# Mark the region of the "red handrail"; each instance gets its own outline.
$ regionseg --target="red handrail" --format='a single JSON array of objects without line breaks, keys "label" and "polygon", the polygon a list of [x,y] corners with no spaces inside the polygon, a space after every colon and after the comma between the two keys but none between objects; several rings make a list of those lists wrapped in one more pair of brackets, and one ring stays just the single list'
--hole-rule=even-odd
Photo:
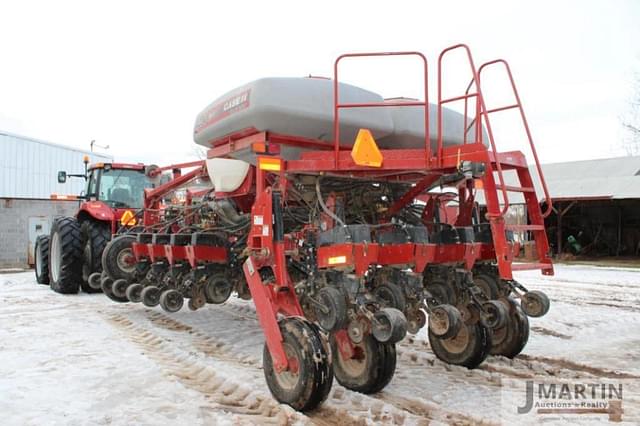
[{"label": "red handrail", "polygon": [[[443,154],[442,113],[442,104],[456,100],[465,100],[465,102],[471,97],[476,97],[476,120],[478,115],[483,116],[494,157],[498,159],[497,151],[493,135],[480,85],[479,79],[469,47],[464,44],[457,44],[444,49],[440,54],[438,60],[438,159],[441,164]],[[442,99],[442,60],[446,53],[460,48],[465,49],[472,74],[472,82],[475,82],[476,93],[467,94],[448,99]],[[505,187],[505,183],[502,168],[500,162],[496,160],[496,167],[499,179],[504,202],[504,206],[499,215],[504,216],[507,212],[509,205],[508,195]],[[476,124],[479,128],[480,132],[476,132],[476,137],[482,143],[481,120],[477,120]],[[466,114],[464,126],[466,131]]]},{"label": "red handrail", "polygon": [[[421,52],[409,51],[403,52],[383,52],[353,53],[340,55],[335,61],[334,66],[334,139],[335,170],[339,168],[340,133],[339,118],[339,110],[343,108],[384,107],[398,106],[402,107],[409,106],[424,106],[425,139],[426,161],[428,163],[431,156],[430,147],[429,120],[428,83],[428,65],[426,57]],[[380,56],[418,56],[422,61],[424,68],[424,102],[385,102],[363,103],[348,103],[340,104],[339,98],[338,66],[340,61],[346,58],[361,57],[377,57]]]},{"label": "red handrail", "polygon": [[535,162],[536,167],[544,193],[547,206],[545,210],[542,214],[543,218],[548,217],[552,211],[552,199],[550,196],[534,144],[533,140],[519,95],[510,67],[506,61],[502,59],[496,59],[482,64],[478,70],[478,82],[480,78],[482,70],[486,67],[495,64],[503,64],[506,71],[515,97],[516,102],[515,104],[493,109],[485,112],[487,115],[494,112],[503,111],[509,109],[518,108]]}]

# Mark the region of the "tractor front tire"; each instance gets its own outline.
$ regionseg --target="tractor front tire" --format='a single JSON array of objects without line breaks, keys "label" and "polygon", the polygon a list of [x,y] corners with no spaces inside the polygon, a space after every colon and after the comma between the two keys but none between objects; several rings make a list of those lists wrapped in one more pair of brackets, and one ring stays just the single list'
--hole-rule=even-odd
[{"label": "tractor front tire", "polygon": [[56,292],[64,294],[72,294],[78,292],[82,278],[82,242],[80,226],[74,217],[63,217],[54,221],[49,240],[49,262],[50,284],[51,288]]}]

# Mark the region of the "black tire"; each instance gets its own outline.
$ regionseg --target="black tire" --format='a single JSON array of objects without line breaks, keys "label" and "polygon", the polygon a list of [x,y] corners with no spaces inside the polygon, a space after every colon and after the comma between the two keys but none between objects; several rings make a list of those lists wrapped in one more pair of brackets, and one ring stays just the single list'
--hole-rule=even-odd
[{"label": "black tire", "polygon": [[88,281],[87,279],[87,283],[93,290],[97,291],[101,291],[102,272],[98,272],[90,275]]},{"label": "black tire", "polygon": [[243,300],[251,300],[252,296],[248,285],[244,277],[242,277],[242,278],[236,281],[235,289],[238,297],[239,298]]},{"label": "black tire", "polygon": [[473,276],[473,281],[476,286],[481,289],[484,294],[488,300],[493,300],[498,299],[499,295],[498,285],[495,277],[485,274],[478,274]]},{"label": "black tire", "polygon": [[499,300],[490,300],[482,303],[483,318],[484,324],[488,327],[492,329],[500,328],[507,324],[509,315],[509,310],[508,306]]},{"label": "black tire", "polygon": [[113,294],[113,295],[119,298],[126,298],[126,291],[129,285],[129,284],[126,280],[122,279],[118,279],[113,282],[111,289]]},{"label": "black tire", "polygon": [[513,358],[517,355],[522,352],[528,341],[529,335],[529,323],[528,318],[518,303],[511,298],[501,299],[504,303],[508,305],[508,317],[505,325],[499,328],[492,329],[492,344],[491,355],[501,355],[509,358]]},{"label": "black tire", "polygon": [[416,309],[408,312],[407,319],[407,332],[411,334],[417,334],[427,323],[427,319],[426,315],[422,309]]},{"label": "black tire", "polygon": [[126,296],[129,301],[132,302],[136,303],[141,302],[141,293],[143,289],[143,285],[138,283],[134,283],[129,286],[126,291]]},{"label": "black tire", "polygon": [[110,277],[106,276],[101,280],[101,288],[103,293],[111,300],[119,303],[123,303],[128,302],[128,299],[117,296],[113,294],[112,288],[114,281]]},{"label": "black tire", "polygon": [[488,355],[492,347],[490,330],[479,322],[478,323],[469,325],[464,323],[456,336],[448,339],[443,339],[436,336],[429,330],[428,335],[430,344],[435,355],[441,360],[449,364],[458,365],[473,369],[482,363]]},{"label": "black tire", "polygon": [[330,342],[332,351],[334,375],[339,383],[346,388],[358,392],[369,394],[380,392],[391,380],[396,370],[396,352],[394,344],[378,342],[371,334],[366,335],[360,343],[353,343],[357,357],[353,359],[346,360],[342,358],[335,336],[331,333]]},{"label": "black tire", "polygon": [[372,334],[379,342],[392,344],[401,341],[406,336],[407,330],[407,321],[405,315],[399,309],[388,307],[379,310],[373,315],[377,323],[372,324]]},{"label": "black tire", "polygon": [[141,292],[140,296],[143,304],[148,307],[153,307],[157,306],[160,302],[161,290],[158,286],[146,286]]},{"label": "black tire", "polygon": [[550,308],[550,301],[547,295],[540,291],[535,290],[525,293],[521,298],[521,305],[522,309],[528,316],[533,317],[541,317],[547,314]]},{"label": "black tire", "polygon": [[227,301],[231,295],[234,289],[233,284],[223,272],[216,272],[207,278],[204,288],[204,291],[207,303],[216,304],[221,304]]},{"label": "black tire", "polygon": [[456,307],[446,304],[442,304],[433,308],[429,316],[429,332],[435,337],[442,339],[448,339],[456,336],[464,325],[462,315]]},{"label": "black tire", "polygon": [[393,283],[386,283],[376,286],[373,291],[374,295],[382,307],[386,307],[398,309],[399,311],[404,312],[406,308],[406,298],[401,287]]},{"label": "black tire", "polygon": [[162,309],[168,312],[173,313],[178,312],[182,307],[184,303],[184,297],[177,290],[169,289],[171,290],[166,290],[160,295],[159,303]]},{"label": "black tire", "polygon": [[64,294],[71,294],[78,293],[79,288],[82,281],[82,244],[80,226],[74,217],[63,217],[55,220],[53,223],[49,240],[49,264],[50,286],[56,292]]},{"label": "black tire", "polygon": [[321,307],[315,305],[313,306],[316,319],[321,328],[327,331],[333,331],[344,328],[347,324],[348,320],[346,299],[344,293],[335,287],[324,287],[319,292],[317,298],[320,303],[324,306],[326,312],[322,311]]},{"label": "black tire", "polygon": [[395,373],[396,366],[397,360],[396,348],[395,344],[383,344],[384,352],[384,359],[382,371],[380,377],[375,386],[371,387],[369,394],[379,392],[385,388],[389,384],[393,377]]},{"label": "black tire", "polygon": [[106,246],[103,251],[101,260],[103,269],[111,279],[123,279],[132,282],[135,278],[136,267],[134,262],[128,263],[132,258],[132,243],[136,241],[135,237],[131,235],[121,235],[112,239]]},{"label": "black tire", "polygon": [[89,285],[88,280],[91,274],[97,272],[102,272],[102,264],[101,260],[103,251],[105,247],[111,238],[111,230],[109,224],[91,220],[85,220],[81,225],[81,229],[83,253],[83,261],[82,274],[83,280],[81,283],[81,287],[84,292],[91,293],[95,293],[101,291],[95,289]]},{"label": "black tire", "polygon": [[314,409],[326,399],[330,391],[333,379],[330,355],[317,327],[306,320],[296,317],[289,317],[278,321],[286,353],[289,358],[295,357],[298,362],[298,374],[287,371],[279,373],[274,368],[270,352],[265,344],[263,354],[263,368],[266,381],[271,393],[278,402],[286,404],[299,411],[306,411]]},{"label": "black tire", "polygon": [[436,302],[434,306],[440,305],[444,304],[455,305],[457,298],[454,290],[451,286],[441,280],[436,282],[430,283],[426,286],[426,290],[432,295]]},{"label": "black tire", "polygon": [[34,250],[35,259],[35,263],[34,267],[36,276],[36,280],[38,284],[49,285],[49,236],[45,235],[41,235],[37,237]]}]

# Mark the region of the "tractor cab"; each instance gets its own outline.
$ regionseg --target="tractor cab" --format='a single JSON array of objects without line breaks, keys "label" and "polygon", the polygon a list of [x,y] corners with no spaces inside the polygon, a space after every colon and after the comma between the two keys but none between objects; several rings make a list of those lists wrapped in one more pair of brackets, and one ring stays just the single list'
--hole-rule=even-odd
[{"label": "tractor cab", "polygon": [[100,201],[106,204],[113,209],[139,209],[143,207],[145,189],[154,187],[157,181],[156,177],[149,177],[145,167],[142,165],[99,163],[89,167],[88,171],[86,187],[84,196],[87,201]]},{"label": "tractor cab", "polygon": [[88,158],[85,158],[85,169],[83,174],[69,174],[64,171],[58,172],[58,183],[65,183],[68,177],[75,177],[84,178],[86,182],[85,188],[78,198],[83,200],[77,214],[78,221],[83,222],[87,220],[97,221],[107,224],[111,232],[115,232],[122,226],[133,226],[137,223],[136,215],[144,206],[144,195],[145,189],[153,188],[162,182],[159,168],[153,165],[118,163],[102,163],[88,164]]}]

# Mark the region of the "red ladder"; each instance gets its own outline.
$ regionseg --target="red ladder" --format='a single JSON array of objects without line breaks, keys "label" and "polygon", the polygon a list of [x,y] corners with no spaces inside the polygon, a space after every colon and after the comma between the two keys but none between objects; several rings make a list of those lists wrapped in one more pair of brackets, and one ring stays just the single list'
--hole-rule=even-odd
[{"label": "red ladder", "polygon": [[[543,220],[552,212],[552,204],[522,104],[508,63],[501,59],[488,62],[482,65],[476,70],[470,50],[465,44],[458,44],[443,50],[440,55],[438,61],[438,157],[441,158],[443,147],[442,120],[442,106],[446,103],[463,100],[465,104],[464,127],[464,144],[467,144],[467,132],[474,126],[475,143],[482,145],[483,134],[482,125],[484,122],[494,160],[487,167],[483,184],[487,209],[487,217],[491,225],[494,247],[500,275],[503,279],[512,279],[512,271],[540,269],[544,275],[553,275],[553,267],[549,253],[549,246]],[[505,161],[505,156],[498,154],[490,121],[491,114],[516,108],[518,109],[535,162],[536,168],[546,201],[546,210],[542,212],[535,190],[532,177],[525,162],[520,163]],[[468,60],[472,77],[464,95],[446,99],[442,99],[442,66],[443,58],[447,53],[458,49],[463,49]],[[498,107],[487,110],[481,88],[480,79],[483,70],[495,64],[503,65],[509,79],[515,100],[514,104]],[[532,232],[536,245],[537,261],[532,263],[514,264],[506,235],[507,230]],[[523,193],[530,221],[530,225],[505,225],[504,217],[509,208],[509,192]],[[510,186],[505,184],[503,171],[504,167],[516,170],[520,186]],[[468,101],[475,97],[475,114],[469,125],[467,114]],[[502,193],[503,203],[501,208],[498,191]],[[498,177],[498,183],[495,182],[494,171]],[[469,93],[473,86],[476,92]]]}]

